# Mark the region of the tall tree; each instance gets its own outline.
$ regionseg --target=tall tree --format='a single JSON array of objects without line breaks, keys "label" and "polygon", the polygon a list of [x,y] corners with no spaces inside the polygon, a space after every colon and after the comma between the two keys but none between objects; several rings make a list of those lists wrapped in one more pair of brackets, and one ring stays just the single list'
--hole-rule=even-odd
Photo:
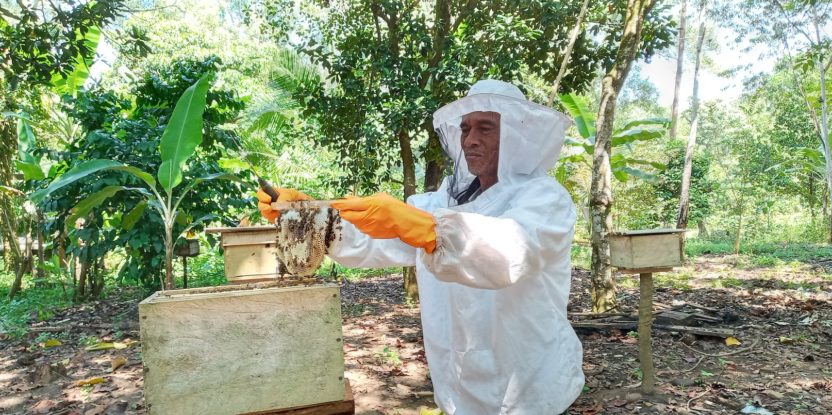
[{"label": "tall tree", "polygon": [[[438,0],[434,2],[342,0],[322,3],[324,17],[313,21],[318,27],[319,36],[311,36],[303,50],[328,73],[329,79],[314,89],[299,92],[307,104],[307,115],[321,125],[321,145],[340,152],[339,163],[345,173],[340,184],[343,189],[363,193],[376,190],[381,182],[399,182],[405,199],[422,187],[426,191],[436,190],[449,165],[442,154],[438,138],[431,125],[431,113],[442,105],[458,98],[478,79],[493,78],[520,83],[532,76],[549,83],[557,77],[568,46],[570,26],[560,24],[579,14],[583,1],[542,0],[528,3],[465,0]],[[612,61],[620,34],[621,19],[609,19],[609,8],[617,12],[626,8],[623,0],[610,4],[593,4],[593,28],[599,30],[598,37],[581,30],[571,53],[572,59],[560,82],[565,92],[585,90],[596,71]],[[649,26],[651,35],[642,52],[647,56],[670,43],[669,19],[662,15]],[[421,186],[418,174],[423,174]]]},{"label": "tall tree", "polygon": [[569,63],[571,59],[572,51],[579,35],[588,9],[589,0],[584,0],[571,32],[569,36],[569,40],[566,49],[563,54],[561,65],[553,85],[548,102],[546,103],[551,107],[559,92],[560,84],[567,71]]},{"label": "tall tree", "polygon": [[692,167],[697,135],[697,129],[699,121],[699,73],[701,61],[702,50],[706,32],[705,21],[706,0],[700,0],[698,15],[699,23],[699,29],[696,46],[691,112],[691,126],[688,141],[686,148],[679,201],[679,207],[677,217],[677,229],[686,229],[688,224],[688,219],[690,200],[690,188]]},{"label": "tall tree", "polygon": [[613,309],[616,305],[615,286],[610,267],[609,234],[612,228],[610,212],[612,205],[611,178],[612,172],[610,161],[611,142],[617,97],[638,54],[642,40],[642,33],[646,16],[655,5],[657,0],[628,0],[622,33],[616,55],[612,66],[603,78],[601,96],[597,119],[597,131],[593,159],[592,183],[590,191],[590,199],[592,230],[591,236],[592,254],[592,307],[595,312]]},{"label": "tall tree", "polygon": [[679,94],[683,72],[684,61],[685,57],[684,53],[686,38],[686,26],[687,0],[681,0],[681,8],[679,16],[679,20],[677,55],[677,61],[674,85],[674,92],[671,110],[671,119],[669,135],[669,139],[675,139],[678,125],[679,99]]},{"label": "tall tree", "polygon": [[[826,81],[832,65],[832,40],[825,30],[832,16],[832,0],[746,0],[741,3],[739,13],[734,13],[739,17],[740,26],[753,42],[766,44],[792,63],[794,80],[799,89],[808,114],[821,144],[825,166],[826,195],[826,205],[832,205],[832,151],[829,140],[829,111]],[[816,79],[808,74],[814,74],[819,81],[819,92],[816,97],[807,92],[808,87],[807,80]],[[827,221],[829,242],[832,242],[832,216]],[[828,209],[828,214],[832,214],[832,209]]]},{"label": "tall tree", "polygon": [[[45,87],[58,89],[65,93],[68,85],[85,78],[96,51],[90,47],[89,36],[114,19],[120,12],[123,0],[112,0],[93,2],[49,2],[20,0],[14,3],[6,2],[0,3],[0,92],[0,113],[17,112],[26,101],[33,101],[39,88]],[[5,253],[8,267],[20,267],[20,251],[17,247],[19,230],[13,200],[8,195],[0,193],[0,232],[6,248]],[[0,118],[0,185],[13,187],[15,169],[14,157],[18,154],[15,120],[7,118]]]}]

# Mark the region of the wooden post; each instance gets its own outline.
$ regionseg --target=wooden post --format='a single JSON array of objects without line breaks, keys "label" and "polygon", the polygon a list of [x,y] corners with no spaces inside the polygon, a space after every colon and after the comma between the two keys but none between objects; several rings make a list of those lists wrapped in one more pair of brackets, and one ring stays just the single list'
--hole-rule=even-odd
[{"label": "wooden post", "polygon": [[654,393],[655,387],[655,380],[652,356],[651,330],[653,317],[652,312],[653,281],[651,272],[639,273],[640,282],[640,286],[638,334],[639,360],[642,373],[642,392],[646,395],[650,395]]}]

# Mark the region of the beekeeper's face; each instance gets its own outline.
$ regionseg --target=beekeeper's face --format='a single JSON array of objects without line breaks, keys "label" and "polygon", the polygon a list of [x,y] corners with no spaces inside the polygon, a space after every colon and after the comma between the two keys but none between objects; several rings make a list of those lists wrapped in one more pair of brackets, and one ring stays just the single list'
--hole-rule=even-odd
[{"label": "beekeeper's face", "polygon": [[464,116],[460,124],[462,149],[466,160],[469,172],[486,182],[492,184],[496,182],[498,169],[500,138],[500,114],[496,112],[473,112]]}]

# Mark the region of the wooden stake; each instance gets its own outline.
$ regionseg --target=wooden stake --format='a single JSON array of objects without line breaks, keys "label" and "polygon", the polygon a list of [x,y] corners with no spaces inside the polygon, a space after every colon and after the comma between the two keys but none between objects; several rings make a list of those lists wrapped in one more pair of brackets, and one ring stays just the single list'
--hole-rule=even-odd
[{"label": "wooden stake", "polygon": [[640,273],[640,289],[639,310],[638,335],[639,357],[640,366],[642,373],[642,393],[649,396],[655,392],[655,378],[652,357],[651,329],[653,317],[652,308],[653,286],[652,273]]}]

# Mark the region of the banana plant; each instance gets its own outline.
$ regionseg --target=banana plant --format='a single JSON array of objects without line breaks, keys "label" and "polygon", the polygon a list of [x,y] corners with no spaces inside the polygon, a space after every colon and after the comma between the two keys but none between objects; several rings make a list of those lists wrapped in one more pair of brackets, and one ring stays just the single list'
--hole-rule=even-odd
[{"label": "banana plant", "polygon": [[97,159],[82,162],[55,179],[45,188],[32,193],[29,198],[36,203],[40,203],[55,191],[94,173],[105,171],[118,171],[127,173],[139,179],[145,186],[133,187],[117,185],[108,186],[79,202],[72,210],[66,221],[67,226],[73,226],[78,219],[84,217],[106,200],[116,194],[123,191],[136,192],[145,198],[125,215],[123,226],[131,226],[139,220],[148,206],[152,207],[162,218],[165,230],[164,241],[166,253],[166,274],[162,289],[173,289],[172,267],[174,246],[177,239],[173,233],[182,200],[196,186],[205,181],[219,179],[239,180],[236,176],[226,173],[218,173],[194,179],[177,193],[173,191],[183,182],[183,170],[188,160],[202,141],[203,117],[210,80],[206,74],[184,92],[177,102],[170,119],[163,133],[159,147],[162,162],[155,176],[136,168],[113,160]]},{"label": "banana plant", "polygon": [[[650,118],[628,122],[624,127],[614,131],[612,137],[612,154],[610,162],[614,177],[621,182],[626,182],[632,176],[648,180],[654,179],[654,175],[634,166],[650,166],[658,170],[663,170],[666,166],[661,163],[633,158],[621,152],[613,151],[617,148],[626,147],[630,148],[637,141],[647,141],[662,137],[665,133],[669,124],[669,120],[664,118]],[[583,151],[561,159],[565,162],[590,162],[594,151],[596,129],[594,112],[590,110],[586,101],[583,97],[573,94],[560,95],[561,101],[566,109],[573,118],[580,137],[566,138],[566,144],[582,148]]]},{"label": "banana plant", "polygon": [[[613,149],[610,161],[613,176],[620,182],[626,182],[632,177],[648,180],[655,180],[655,175],[639,168],[643,166],[649,166],[657,170],[664,170],[667,166],[662,163],[630,157],[627,153],[615,149],[632,148],[635,142],[652,140],[664,136],[669,125],[669,120],[664,118],[650,118],[629,122],[613,132],[611,145]],[[566,110],[573,118],[579,137],[567,137],[565,141],[567,145],[578,149],[570,154],[560,158],[560,162],[555,174],[558,180],[566,185],[570,182],[569,171],[566,166],[570,163],[583,163],[591,166],[594,151],[596,128],[595,123],[596,119],[595,115],[584,98],[575,94],[561,94],[560,100]],[[587,221],[589,211],[584,206],[583,212]]]}]

